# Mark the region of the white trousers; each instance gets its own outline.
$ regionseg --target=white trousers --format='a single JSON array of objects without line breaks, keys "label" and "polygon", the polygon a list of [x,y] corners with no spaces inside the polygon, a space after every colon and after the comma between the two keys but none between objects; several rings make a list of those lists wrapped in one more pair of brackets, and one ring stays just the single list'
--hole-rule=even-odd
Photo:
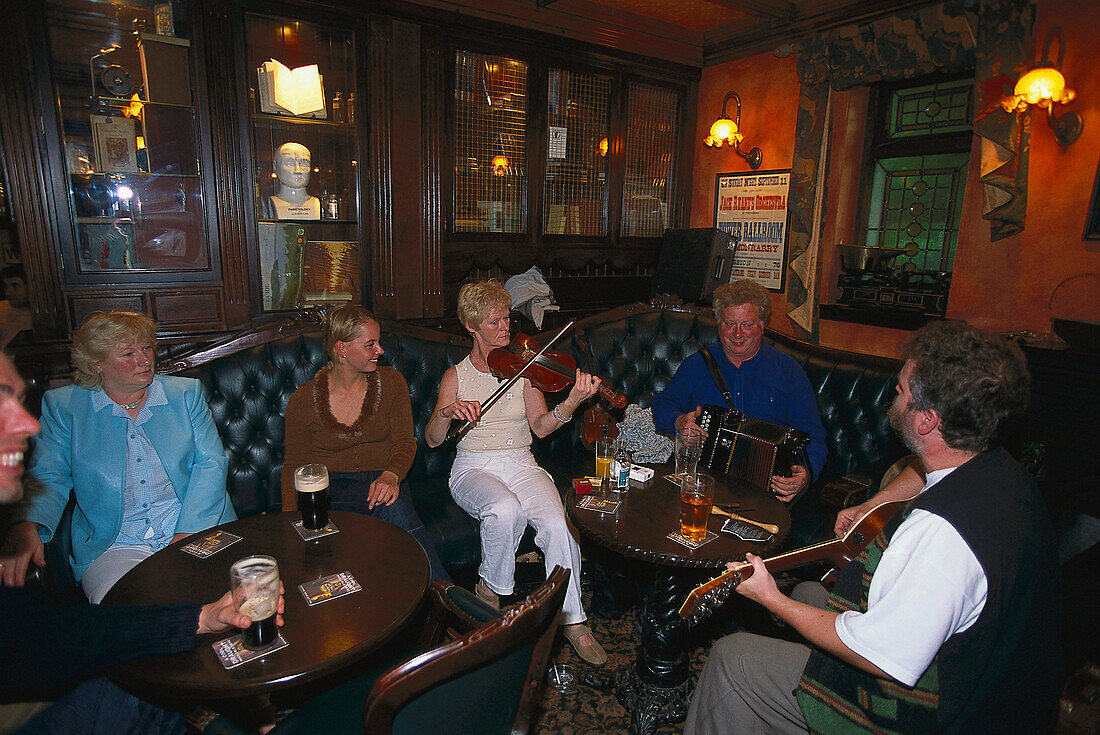
[{"label": "white trousers", "polygon": [[579,623],[586,619],[580,596],[581,561],[579,547],[566,518],[563,504],[550,475],[538,465],[528,449],[483,453],[458,451],[450,476],[450,489],[455,502],[473,517],[479,519],[482,559],[478,572],[489,587],[500,596],[512,594],[514,586],[515,556],[527,524],[531,524],[536,531],[535,542],[543,552],[547,571],[559,565],[571,571],[563,606],[563,626]]},{"label": "white trousers", "polygon": [[81,579],[82,589],[91,603],[98,604],[118,580],[139,563],[152,555],[155,551],[152,547],[141,545],[118,545],[110,547],[94,560],[84,572]]}]

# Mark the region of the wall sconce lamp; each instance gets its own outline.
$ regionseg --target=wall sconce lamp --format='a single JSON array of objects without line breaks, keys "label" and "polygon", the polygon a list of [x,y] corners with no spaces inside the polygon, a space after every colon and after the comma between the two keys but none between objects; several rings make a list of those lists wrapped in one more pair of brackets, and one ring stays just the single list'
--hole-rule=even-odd
[{"label": "wall sconce lamp", "polygon": [[[745,158],[750,168],[754,170],[759,168],[762,162],[762,150],[758,147],[754,147],[746,153],[742,151],[740,145],[745,136],[739,131],[741,108],[741,99],[735,92],[731,91],[724,96],[721,113],[711,127],[710,133],[703,141],[707,146],[720,148],[724,143],[734,147],[737,154]],[[730,119],[726,111],[727,104],[732,97],[736,102],[736,119]]]},{"label": "wall sconce lamp", "polygon": [[600,141],[597,147],[597,151],[600,156],[606,157],[609,147],[609,142],[607,137],[603,137]]},{"label": "wall sconce lamp", "polygon": [[[1061,26],[1054,26],[1049,33],[1043,48],[1042,57],[1033,68],[1019,79],[1014,88],[1014,94],[1002,100],[1001,105],[1009,113],[1025,111],[1030,104],[1046,109],[1048,122],[1052,128],[1056,138],[1061,145],[1066,146],[1077,140],[1083,130],[1083,119],[1079,113],[1070,111],[1057,118],[1053,117],[1053,103],[1064,104],[1076,98],[1076,91],[1066,88],[1065,79],[1060,70],[1064,58],[1066,42],[1064,31]],[[1060,44],[1057,65],[1049,60],[1049,47],[1056,34]]]}]

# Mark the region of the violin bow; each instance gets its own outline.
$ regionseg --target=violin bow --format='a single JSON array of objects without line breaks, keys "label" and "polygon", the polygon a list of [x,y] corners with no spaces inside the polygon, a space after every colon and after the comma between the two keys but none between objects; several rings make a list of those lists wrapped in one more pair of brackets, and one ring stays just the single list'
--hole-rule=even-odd
[{"label": "violin bow", "polygon": [[[575,320],[571,320],[552,338],[521,368],[482,403],[481,409],[482,415],[522,377],[525,370],[533,364],[561,337],[574,325]],[[475,423],[467,420],[447,434],[446,441],[464,436]]]}]

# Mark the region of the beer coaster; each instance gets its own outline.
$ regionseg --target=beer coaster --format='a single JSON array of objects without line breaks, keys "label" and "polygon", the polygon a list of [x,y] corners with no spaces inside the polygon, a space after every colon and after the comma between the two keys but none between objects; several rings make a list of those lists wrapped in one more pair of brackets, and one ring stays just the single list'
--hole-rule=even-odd
[{"label": "beer coaster", "polygon": [[727,519],[721,528],[721,531],[735,536],[747,542],[766,542],[772,538],[772,534],[758,527],[733,519]]},{"label": "beer coaster", "polygon": [[696,549],[718,537],[718,534],[708,530],[703,540],[699,541],[694,541],[685,537],[678,532],[674,532],[667,535],[667,538],[690,549]]},{"label": "beer coaster", "polygon": [[241,634],[237,634],[231,637],[212,644],[214,650],[224,668],[228,670],[265,656],[288,646],[288,643],[280,630],[275,641],[265,648],[257,650],[251,650],[244,647],[241,641]]},{"label": "beer coaster", "polygon": [[611,514],[615,513],[621,501],[616,498],[606,497],[600,497],[589,495],[581,498],[577,501],[576,508],[583,509],[604,513]]},{"label": "beer coaster", "polygon": [[331,520],[325,527],[315,530],[306,529],[303,525],[303,521],[299,520],[292,523],[292,525],[304,541],[310,541],[330,535],[338,533],[339,529]]},{"label": "beer coaster", "polygon": [[298,585],[298,587],[309,605],[312,606],[335,599],[339,597],[359,591],[362,587],[350,572],[345,571],[340,573],[330,575]]},{"label": "beer coaster", "polygon": [[225,531],[220,530],[209,533],[199,540],[182,546],[180,550],[200,558],[206,558],[239,541],[243,538]]}]

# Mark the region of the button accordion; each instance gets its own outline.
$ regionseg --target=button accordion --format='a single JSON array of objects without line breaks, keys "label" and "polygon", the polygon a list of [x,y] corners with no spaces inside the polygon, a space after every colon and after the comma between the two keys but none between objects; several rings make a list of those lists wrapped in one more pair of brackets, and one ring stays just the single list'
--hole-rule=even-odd
[{"label": "button accordion", "polygon": [[759,488],[770,488],[772,475],[790,476],[792,465],[809,466],[804,452],[810,440],[807,433],[760,419],[754,419],[735,409],[724,409],[717,406],[705,405],[697,422],[706,434],[699,463],[714,472],[748,482]]}]

